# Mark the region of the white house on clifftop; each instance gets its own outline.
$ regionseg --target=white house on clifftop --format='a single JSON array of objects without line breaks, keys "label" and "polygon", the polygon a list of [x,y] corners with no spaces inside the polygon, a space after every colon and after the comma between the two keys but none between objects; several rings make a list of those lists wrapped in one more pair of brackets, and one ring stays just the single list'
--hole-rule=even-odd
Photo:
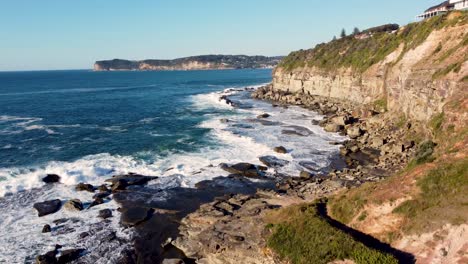
[{"label": "white house on clifftop", "polygon": [[423,19],[426,19],[435,16],[446,13],[453,10],[468,10],[468,0],[448,0],[450,1],[445,1],[440,4],[439,4],[428,9],[422,14],[416,17]]}]

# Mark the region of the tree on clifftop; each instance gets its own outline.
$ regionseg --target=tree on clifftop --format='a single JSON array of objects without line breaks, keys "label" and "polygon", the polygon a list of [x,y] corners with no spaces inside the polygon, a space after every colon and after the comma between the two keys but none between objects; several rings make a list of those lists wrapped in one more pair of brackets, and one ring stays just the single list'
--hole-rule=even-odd
[{"label": "tree on clifftop", "polygon": [[342,38],[346,37],[346,32],[344,28],[343,28],[340,35],[341,37]]},{"label": "tree on clifftop", "polygon": [[332,40],[333,41],[337,40],[337,37],[335,35]]},{"label": "tree on clifftop", "polygon": [[359,28],[355,27],[353,31],[353,34],[356,35],[360,33],[360,32]]}]

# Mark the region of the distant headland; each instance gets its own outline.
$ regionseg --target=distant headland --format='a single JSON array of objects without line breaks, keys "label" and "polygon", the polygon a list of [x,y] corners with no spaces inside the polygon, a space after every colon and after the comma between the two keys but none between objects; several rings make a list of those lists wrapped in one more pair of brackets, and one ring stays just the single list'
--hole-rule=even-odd
[{"label": "distant headland", "polygon": [[94,67],[94,71],[118,71],[133,70],[152,71],[175,70],[201,70],[224,69],[246,69],[251,68],[255,69],[268,68],[273,68],[280,62],[283,57],[279,56],[272,57],[260,56],[232,55],[203,55],[201,56],[197,56],[187,57],[170,60],[157,60],[155,59],[136,61],[118,59],[98,61],[95,62]]}]

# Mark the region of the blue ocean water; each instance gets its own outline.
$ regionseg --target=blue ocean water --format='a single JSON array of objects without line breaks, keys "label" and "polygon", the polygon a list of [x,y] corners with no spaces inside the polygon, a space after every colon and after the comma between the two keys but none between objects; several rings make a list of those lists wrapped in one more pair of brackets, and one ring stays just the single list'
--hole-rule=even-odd
[{"label": "blue ocean water", "polygon": [[221,71],[130,72],[56,71],[34,72],[0,72],[0,168],[39,165],[52,161],[72,161],[88,155],[107,153],[114,155],[128,155],[144,159],[154,158],[155,154],[164,155],[170,153],[195,150],[210,144],[210,139],[205,137],[209,129],[196,126],[208,118],[207,112],[230,110],[198,109],[190,103],[191,96],[223,90],[227,88],[262,84],[271,81],[271,70],[225,70]]},{"label": "blue ocean water", "polygon": [[[197,182],[228,176],[219,164],[245,162],[261,165],[260,156],[281,160],[282,166],[270,166],[265,173],[266,177],[298,176],[301,171],[320,173],[336,165],[340,147],[329,142],[346,140],[340,135],[327,133],[313,121],[323,118],[318,114],[296,106],[276,107],[269,102],[255,100],[250,97],[251,89],[271,81],[271,70],[224,70],[220,71],[130,72],[56,71],[44,72],[0,72],[0,263],[32,263],[36,255],[49,251],[57,244],[70,248],[87,248],[97,258],[115,258],[125,245],[104,244],[99,239],[77,240],[79,234],[105,222],[96,217],[100,209],[111,209],[115,215],[102,231],[114,230],[121,239],[133,237],[132,229],[124,228],[119,224],[118,205],[112,198],[107,203],[78,212],[63,210],[40,218],[32,207],[36,202],[57,199],[64,201],[77,198],[87,205],[93,201],[92,193],[75,191],[75,185],[83,181],[98,186],[111,176],[130,172],[159,177],[149,183],[147,188],[155,191],[150,199],[167,200],[166,190],[176,187],[195,188]],[[39,233],[43,226],[61,218],[74,218],[73,230],[65,233],[55,226],[51,235]],[[60,184],[46,185],[42,180],[46,174],[60,174]],[[284,146],[289,153],[283,154],[273,151],[276,146]],[[102,248],[109,249],[106,256],[99,255]],[[268,113],[270,118],[258,118],[262,113]],[[226,95],[234,105],[227,103]]]}]

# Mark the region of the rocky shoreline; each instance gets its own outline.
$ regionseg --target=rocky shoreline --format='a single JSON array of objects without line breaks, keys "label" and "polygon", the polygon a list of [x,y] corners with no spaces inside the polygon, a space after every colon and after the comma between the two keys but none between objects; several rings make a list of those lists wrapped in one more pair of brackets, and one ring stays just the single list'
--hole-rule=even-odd
[{"label": "rocky shoreline", "polygon": [[[131,244],[117,253],[116,263],[237,263],[276,263],[280,262],[266,246],[268,232],[265,228],[264,216],[276,208],[311,201],[331,195],[343,189],[358,186],[366,182],[379,181],[403,168],[416,151],[416,144],[403,136],[414,128],[411,123],[400,121],[374,106],[360,105],[302,93],[275,92],[270,84],[252,92],[252,98],[269,101],[276,107],[300,106],[325,116],[324,120],[313,122],[328,131],[348,136],[350,140],[343,143],[331,142],[329,144],[343,144],[340,153],[348,167],[333,170],[326,174],[315,174],[306,170],[297,175],[277,175],[273,177],[265,177],[264,173],[269,167],[282,166],[286,161],[270,156],[260,157],[259,161],[262,165],[246,163],[218,165],[224,170],[230,173],[230,177],[221,177],[198,183],[196,188],[178,188],[163,190],[146,184],[159,178],[132,174],[115,176],[98,187],[83,183],[76,186],[76,190],[90,193],[94,200],[90,205],[74,199],[68,201],[52,200],[34,204],[39,217],[62,210],[79,211],[102,204],[112,199],[119,203],[120,208],[100,210],[97,216],[105,222],[119,211],[121,227],[134,228],[136,235],[129,241],[120,238],[112,231],[101,239]],[[36,257],[36,263],[87,263],[97,260],[81,248],[62,250],[58,244],[55,249]],[[43,180],[50,185],[60,182],[60,175],[49,175]],[[78,239],[97,239],[84,231]],[[53,223],[43,227],[43,232],[50,232]],[[274,150],[279,153],[287,152],[285,148],[279,146]],[[269,113],[258,116],[259,120],[268,120]],[[65,230],[69,219],[64,219]]]}]

